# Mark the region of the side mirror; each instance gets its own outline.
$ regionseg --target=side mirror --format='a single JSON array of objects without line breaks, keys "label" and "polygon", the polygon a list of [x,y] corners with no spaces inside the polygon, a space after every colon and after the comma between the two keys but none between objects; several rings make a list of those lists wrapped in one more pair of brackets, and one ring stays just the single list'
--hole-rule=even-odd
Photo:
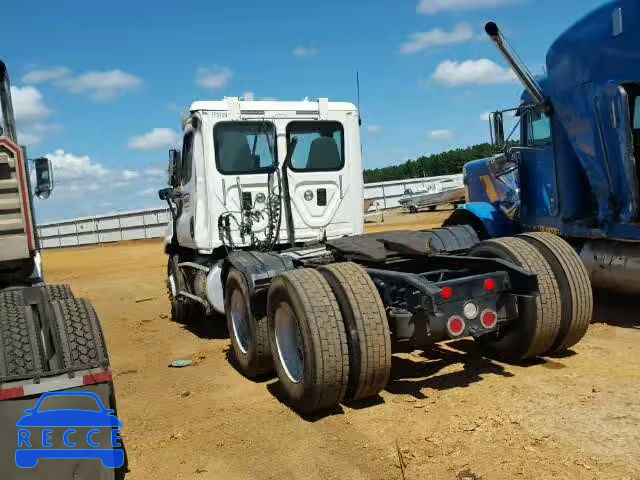
[{"label": "side mirror", "polygon": [[503,147],[505,144],[504,126],[503,119],[503,112],[496,112],[489,115],[492,143],[494,146]]},{"label": "side mirror", "polygon": [[179,186],[180,182],[180,173],[182,170],[182,161],[181,152],[176,149],[169,149],[169,156],[168,183],[173,187]]},{"label": "side mirror", "polygon": [[171,199],[172,198],[173,188],[165,188],[158,191],[159,199],[163,201],[166,201]]},{"label": "side mirror", "polygon": [[39,199],[48,199],[53,189],[53,179],[51,161],[45,157],[36,158],[35,160],[36,183],[35,194]]}]

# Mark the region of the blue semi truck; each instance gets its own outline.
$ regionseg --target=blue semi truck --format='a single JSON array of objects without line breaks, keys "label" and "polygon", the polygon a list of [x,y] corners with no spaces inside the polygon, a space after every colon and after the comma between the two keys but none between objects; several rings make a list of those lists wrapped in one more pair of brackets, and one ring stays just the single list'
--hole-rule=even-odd
[{"label": "blue semi truck", "polygon": [[445,225],[471,224],[481,238],[503,237],[531,232],[546,232],[561,236],[571,244],[581,257],[594,287],[635,294],[640,293],[640,5],[637,0],[618,0],[604,5],[584,17],[563,33],[552,45],[547,54],[545,76],[533,78],[494,23],[488,23],[484,29],[526,87],[519,104],[513,110],[519,119],[519,139],[505,139],[502,110],[490,115],[492,142],[502,147],[503,154],[465,164],[464,175],[468,203],[455,210]]}]

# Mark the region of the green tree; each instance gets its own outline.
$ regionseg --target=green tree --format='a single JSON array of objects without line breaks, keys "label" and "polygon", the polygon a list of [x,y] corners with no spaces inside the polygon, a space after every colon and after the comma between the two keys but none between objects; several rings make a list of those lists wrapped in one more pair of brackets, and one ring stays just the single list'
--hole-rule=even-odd
[{"label": "green tree", "polygon": [[401,164],[372,169],[364,169],[363,174],[365,183],[380,182],[427,176],[427,177],[462,173],[463,165],[471,161],[492,156],[498,152],[495,146],[487,143],[466,147],[426,156],[422,156],[414,160],[408,160]]}]

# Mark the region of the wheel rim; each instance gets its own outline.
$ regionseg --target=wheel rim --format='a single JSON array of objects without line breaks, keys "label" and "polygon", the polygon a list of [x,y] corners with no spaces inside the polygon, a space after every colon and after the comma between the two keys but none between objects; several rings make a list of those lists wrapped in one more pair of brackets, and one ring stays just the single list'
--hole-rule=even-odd
[{"label": "wheel rim", "polygon": [[175,278],[173,274],[171,274],[168,279],[170,290],[170,294],[171,292],[172,299],[175,299],[177,295],[176,285]]},{"label": "wheel rim", "polygon": [[302,339],[297,319],[289,305],[284,303],[280,303],[277,308],[274,317],[275,336],[277,349],[280,362],[288,378],[294,383],[299,383],[302,379],[304,368],[304,359]]},{"label": "wheel rim", "polygon": [[230,301],[232,326],[234,338],[242,353],[246,354],[248,351],[250,340],[250,335],[249,318],[244,297],[239,289],[235,289],[231,296],[231,303]]}]

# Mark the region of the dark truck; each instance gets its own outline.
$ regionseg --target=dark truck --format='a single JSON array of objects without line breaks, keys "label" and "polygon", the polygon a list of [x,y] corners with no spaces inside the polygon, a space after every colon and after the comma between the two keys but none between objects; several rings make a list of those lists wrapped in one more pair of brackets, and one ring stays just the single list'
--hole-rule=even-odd
[{"label": "dark truck", "polygon": [[[126,458],[121,468],[105,468],[98,459],[43,459],[34,468],[20,468],[16,465],[19,440],[17,424],[28,409],[33,409],[43,393],[63,391],[83,392],[97,396],[105,407],[115,411],[115,396],[108,356],[98,317],[89,301],[75,297],[68,285],[47,285],[43,279],[33,207],[33,194],[47,199],[53,187],[50,161],[44,157],[34,160],[36,182],[35,193],[31,187],[29,167],[25,149],[18,144],[6,64],[0,62],[0,103],[2,108],[3,126],[0,136],[0,460],[4,479],[54,479],[63,478],[86,479],[105,479],[123,478],[126,470]],[[55,407],[62,409],[82,409],[81,396],[67,394]],[[69,448],[52,424],[50,451],[59,452]],[[109,434],[105,430],[91,439]]]}]

